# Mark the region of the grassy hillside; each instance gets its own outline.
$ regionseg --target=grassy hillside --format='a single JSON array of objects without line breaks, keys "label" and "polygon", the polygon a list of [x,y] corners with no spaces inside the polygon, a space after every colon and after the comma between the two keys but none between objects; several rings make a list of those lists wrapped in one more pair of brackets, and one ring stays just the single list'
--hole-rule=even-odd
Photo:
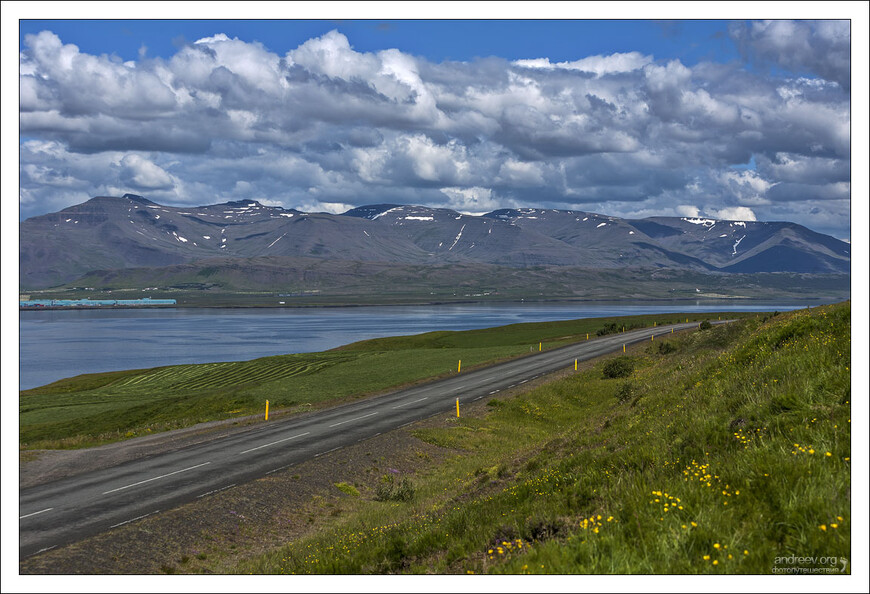
[{"label": "grassy hillside", "polygon": [[[485,418],[455,418],[447,428],[418,430],[418,438],[460,451],[448,462],[410,476],[385,475],[376,489],[347,484],[345,513],[326,530],[240,565],[236,572],[342,574],[377,573],[739,573],[762,574],[799,568],[851,572],[850,304],[846,303],[714,327],[645,346],[633,357],[616,356],[631,370],[623,377],[606,377],[605,363],[513,398],[491,401]],[[786,558],[818,558],[811,562]]]},{"label": "grassy hillside", "polygon": [[207,421],[261,414],[268,398],[272,411],[300,412],[328,402],[370,394],[455,372],[461,358],[464,370],[502,359],[528,354],[530,348],[552,348],[580,340],[595,339],[597,331],[607,327],[633,328],[691,320],[716,319],[720,314],[692,315],[666,314],[613,318],[594,318],[565,322],[531,323],[462,332],[439,332],[358,342],[332,351],[275,356],[242,362],[227,362],[83,375],[19,393],[20,444],[25,449],[85,447]]}]

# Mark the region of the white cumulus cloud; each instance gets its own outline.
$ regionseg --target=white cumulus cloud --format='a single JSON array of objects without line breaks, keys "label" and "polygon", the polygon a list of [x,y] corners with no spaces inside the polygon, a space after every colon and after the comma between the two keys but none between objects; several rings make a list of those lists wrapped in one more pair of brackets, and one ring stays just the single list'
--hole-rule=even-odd
[{"label": "white cumulus cloud", "polygon": [[[841,21],[737,23],[728,31],[750,64],[776,64],[786,72],[711,61],[691,63],[635,51],[573,56],[560,62],[533,56],[515,61],[496,57],[436,63],[397,48],[361,51],[337,28],[280,54],[259,42],[223,34],[217,20],[214,32],[185,45],[168,58],[148,58],[145,51],[127,63],[108,55],[91,55],[48,30],[26,37],[19,54],[20,210],[23,217],[45,213],[71,197],[131,190],[170,204],[202,204],[244,196],[290,206],[396,202],[455,207],[474,212],[515,205],[553,208],[594,207],[600,211],[696,215],[747,208],[758,218],[806,216],[804,204],[817,199],[839,210],[837,216],[815,219],[841,226],[851,190],[851,98],[847,73],[850,33]],[[755,169],[736,170],[754,158]]]},{"label": "white cumulus cloud", "polygon": [[750,208],[743,206],[736,207],[727,207],[722,209],[710,211],[711,216],[722,220],[745,221],[756,221],[757,219],[755,214]]},{"label": "white cumulus cloud", "polygon": [[120,163],[121,167],[121,179],[135,188],[139,190],[145,190],[166,189],[171,188],[174,184],[172,176],[163,169],[149,160],[133,153],[122,158]]}]

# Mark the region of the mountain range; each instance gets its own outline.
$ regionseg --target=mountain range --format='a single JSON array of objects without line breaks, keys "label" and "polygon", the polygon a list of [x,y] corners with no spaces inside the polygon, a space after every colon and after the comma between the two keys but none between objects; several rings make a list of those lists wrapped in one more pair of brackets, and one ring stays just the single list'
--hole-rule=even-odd
[{"label": "mountain range", "polygon": [[529,269],[542,266],[593,269],[659,269],[715,274],[763,273],[848,274],[850,270],[850,244],[790,222],[725,221],[706,218],[655,217],[635,220],[573,210],[503,209],[476,216],[445,209],[389,204],[362,206],[341,214],[307,213],[246,200],[199,207],[166,207],[134,194],[119,197],[100,196],[61,211],[27,219],[19,225],[19,288],[32,290],[68,284],[91,272],[179,266],[214,259],[221,262],[319,260],[420,267],[453,264],[468,267],[492,266],[509,269]]}]

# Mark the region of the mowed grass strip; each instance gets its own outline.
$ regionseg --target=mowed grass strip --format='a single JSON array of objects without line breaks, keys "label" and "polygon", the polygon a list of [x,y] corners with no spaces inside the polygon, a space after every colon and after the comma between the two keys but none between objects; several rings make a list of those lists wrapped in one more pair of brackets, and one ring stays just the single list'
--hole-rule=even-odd
[{"label": "mowed grass strip", "polygon": [[731,316],[717,313],[700,315],[674,314],[585,319],[559,322],[529,323],[477,330],[454,332],[446,331],[362,341],[329,351],[260,358],[249,361],[170,366],[151,369],[85,375],[19,393],[20,446],[25,449],[85,447],[193,424],[262,413],[267,399],[272,410],[308,410],[319,403],[367,395],[454,373],[461,358],[463,370],[536,351],[540,342],[544,350],[587,339],[594,340],[599,331],[642,327]]},{"label": "mowed grass strip", "polygon": [[849,303],[748,320],[733,325],[701,330],[646,346],[641,354],[627,358],[633,371],[625,378],[607,378],[602,361],[592,369],[511,398],[491,400],[485,417],[446,418],[447,427],[416,431],[420,439],[462,452],[448,462],[402,477],[384,474],[384,481],[405,481],[411,497],[384,499],[378,486],[359,487],[360,496],[344,502],[326,530],[240,564],[238,573],[355,574],[380,573],[422,573],[767,574],[803,570],[840,575],[851,572],[851,480],[850,307]]}]

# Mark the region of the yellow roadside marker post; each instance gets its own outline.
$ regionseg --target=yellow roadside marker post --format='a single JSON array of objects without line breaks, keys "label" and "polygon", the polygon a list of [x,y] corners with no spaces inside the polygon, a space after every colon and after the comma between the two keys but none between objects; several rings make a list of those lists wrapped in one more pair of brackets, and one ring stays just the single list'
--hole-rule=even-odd
[{"label": "yellow roadside marker post", "polygon": [[626,347],[624,343],[623,348],[623,352],[625,353],[626,351]]},{"label": "yellow roadside marker post", "polygon": [[460,416],[459,405],[459,398],[457,398],[456,401],[456,406],[457,418],[461,417]]},{"label": "yellow roadside marker post", "polygon": [[587,333],[586,336],[586,340],[589,340],[589,333]]},{"label": "yellow roadside marker post", "polygon": [[459,360],[458,366],[457,373],[460,373],[461,371],[461,360]]},{"label": "yellow roadside marker post", "polygon": [[579,360],[575,359],[574,366],[574,370],[577,371],[578,367],[578,361]]},{"label": "yellow roadside marker post", "polygon": [[542,351],[542,344],[543,343],[539,342],[539,352]]},{"label": "yellow roadside marker post", "polygon": [[266,400],[265,416],[265,420],[268,420],[269,402],[270,401]]}]

